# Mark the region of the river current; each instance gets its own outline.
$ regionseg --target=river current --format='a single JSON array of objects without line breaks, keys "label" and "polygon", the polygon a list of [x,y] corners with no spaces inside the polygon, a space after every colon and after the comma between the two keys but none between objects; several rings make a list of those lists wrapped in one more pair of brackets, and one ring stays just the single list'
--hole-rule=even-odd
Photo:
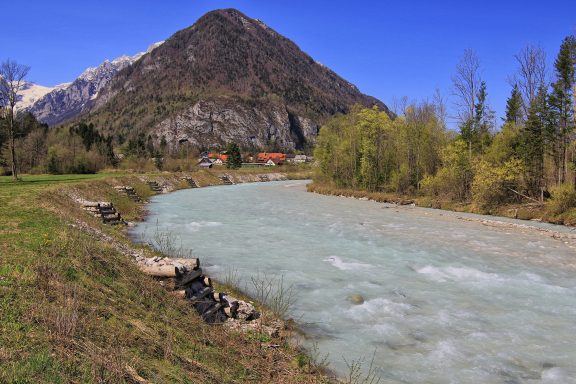
[{"label": "river current", "polygon": [[[372,359],[381,383],[576,383],[576,271],[573,267],[576,253],[570,245],[543,232],[524,229],[486,226],[479,221],[460,220],[461,214],[411,207],[398,207],[366,201],[306,193],[304,181],[288,181],[183,190],[152,198],[147,220],[133,228],[132,235],[151,243],[158,231],[172,234],[200,260],[205,270],[216,279],[223,279],[233,271],[240,277],[240,288],[250,289],[251,276],[283,276],[285,285],[292,285],[298,294],[291,315],[306,333],[308,347],[315,345],[321,355],[327,354],[331,370],[346,375],[349,363],[363,359],[365,370]],[[365,301],[361,304],[352,304],[351,295],[361,295]],[[530,224],[566,232],[570,229],[539,224]],[[477,215],[464,215],[469,218],[485,218]]]}]

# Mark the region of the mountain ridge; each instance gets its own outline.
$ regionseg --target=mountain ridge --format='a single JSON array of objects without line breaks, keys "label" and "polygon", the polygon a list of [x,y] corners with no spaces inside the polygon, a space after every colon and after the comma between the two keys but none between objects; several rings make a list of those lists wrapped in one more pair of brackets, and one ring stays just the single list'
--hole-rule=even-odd
[{"label": "mountain ridge", "polygon": [[114,77],[117,72],[135,62],[148,52],[154,49],[164,42],[159,42],[149,46],[148,50],[144,52],[140,52],[132,56],[124,55],[112,60],[105,59],[102,63],[95,67],[89,67],[85,70],[73,81],[69,83],[65,83],[52,88],[32,103],[20,105],[20,109],[33,113],[38,120],[51,126],[58,125],[76,117],[87,110],[86,106],[89,101],[95,99],[98,95],[99,91]]},{"label": "mountain ridge", "polygon": [[[198,19],[194,24],[175,33],[160,45],[128,63],[110,71],[97,86],[85,83],[83,78],[77,79],[80,96],[50,100],[49,108],[58,102],[72,102],[66,113],[54,117],[39,103],[35,104],[36,112],[41,111],[40,120],[53,125],[68,121],[83,121],[92,124],[105,134],[116,137],[118,146],[128,139],[143,135],[158,146],[165,142],[174,152],[185,142],[199,149],[222,147],[233,141],[246,148],[301,150],[312,146],[322,123],[331,116],[341,113],[347,113],[352,105],[375,106],[393,116],[386,105],[376,98],[361,93],[357,87],[305,53],[293,42],[259,20],[250,18],[236,9],[222,9],[209,12]],[[104,62],[100,66],[112,66],[112,62]]]},{"label": "mountain ridge", "polygon": [[147,135],[158,145],[164,138],[174,150],[181,143],[189,142],[198,148],[223,147],[227,142],[236,141],[242,146],[253,148],[303,149],[313,144],[320,126],[325,119],[337,113],[346,113],[354,103],[370,107],[375,105],[389,113],[387,106],[376,98],[362,94],[355,86],[309,56],[294,43],[259,20],[252,19],[235,9],[209,11],[191,26],[176,32],[160,47],[118,73],[94,102],[91,112],[84,118],[98,126],[126,137],[142,134]]}]

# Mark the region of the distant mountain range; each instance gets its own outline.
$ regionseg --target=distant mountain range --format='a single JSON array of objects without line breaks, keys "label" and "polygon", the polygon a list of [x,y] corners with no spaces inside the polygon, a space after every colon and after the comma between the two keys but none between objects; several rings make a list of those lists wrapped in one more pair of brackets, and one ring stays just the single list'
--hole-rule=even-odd
[{"label": "distant mountain range", "polygon": [[22,93],[22,99],[17,105],[17,110],[25,110],[34,114],[38,120],[51,126],[58,125],[72,119],[89,110],[88,102],[95,99],[100,91],[119,71],[130,65],[147,53],[163,43],[159,42],[150,46],[146,52],[141,52],[133,56],[122,56],[111,61],[105,60],[100,66],[87,68],[74,82],[62,84],[52,88],[30,83]]},{"label": "distant mountain range", "polygon": [[188,143],[198,148],[218,147],[233,141],[245,147],[264,148],[301,149],[314,142],[320,126],[329,117],[338,113],[346,113],[353,104],[376,106],[389,113],[388,108],[380,100],[363,94],[353,85],[300,50],[296,44],[276,32],[259,20],[252,19],[234,9],[211,11],[202,17],[192,26],[176,33],[164,42],[153,46],[147,52],[106,62],[95,68],[88,69],[72,83],[50,91],[27,108],[41,121],[53,125],[79,119],[94,123],[100,130],[125,137],[134,137],[139,134],[149,135],[157,144],[163,139],[174,148],[183,143]]}]

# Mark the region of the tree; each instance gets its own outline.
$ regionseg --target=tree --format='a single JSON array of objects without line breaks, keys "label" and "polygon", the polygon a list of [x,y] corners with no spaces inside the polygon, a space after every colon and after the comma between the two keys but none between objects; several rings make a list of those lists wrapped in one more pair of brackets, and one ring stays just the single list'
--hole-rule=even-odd
[{"label": "tree", "polygon": [[26,83],[25,79],[29,71],[29,67],[8,59],[0,64],[0,107],[8,109],[7,110],[9,147],[10,149],[12,174],[15,180],[18,180],[17,162],[15,150],[15,123],[14,108],[20,94]]},{"label": "tree", "polygon": [[518,76],[512,81],[517,85],[522,96],[522,104],[524,116],[528,117],[528,112],[541,87],[546,83],[546,55],[543,49],[538,46],[528,45],[514,56],[519,65],[518,72]]},{"label": "tree", "polygon": [[533,196],[540,196],[544,172],[544,156],[546,140],[547,110],[547,92],[545,86],[542,85],[536,97],[532,100],[532,104],[528,112],[527,120],[524,126],[520,131],[519,150],[518,149],[519,156],[523,162],[525,171],[525,176],[528,192]]},{"label": "tree", "polygon": [[468,120],[474,120],[475,114],[476,99],[477,93],[480,87],[481,80],[479,74],[480,64],[479,59],[473,50],[467,49],[457,66],[455,75],[452,77],[453,87],[453,94],[457,97],[456,105],[458,108],[458,117],[461,123],[464,123]]},{"label": "tree", "polygon": [[575,73],[575,64],[574,60],[576,48],[576,37],[568,36],[561,45],[560,51],[554,64],[556,76],[556,80],[552,85],[552,90],[550,97],[551,116],[554,128],[553,137],[556,149],[556,154],[555,163],[557,170],[557,183],[564,183],[566,179],[568,167],[568,151],[569,137],[574,129],[573,93],[573,88],[576,82]]},{"label": "tree", "polygon": [[460,129],[463,138],[468,144],[470,156],[472,151],[472,145],[474,138],[474,124],[476,116],[476,108],[477,104],[476,100],[479,89],[480,89],[481,81],[479,73],[480,65],[479,59],[473,50],[467,49],[457,66],[455,75],[452,77],[453,89],[453,93],[456,98],[456,104]]},{"label": "tree", "polygon": [[241,155],[238,145],[235,143],[230,143],[227,147],[227,154],[228,156],[226,162],[226,167],[230,169],[237,169],[241,167],[242,166],[242,162]]},{"label": "tree", "polygon": [[522,113],[523,103],[521,94],[518,87],[518,84],[514,84],[510,97],[507,99],[506,108],[506,116],[504,120],[507,124],[508,123],[520,124],[522,117]]},{"label": "tree", "polygon": [[494,126],[494,111],[488,106],[487,97],[486,83],[482,80],[477,95],[477,101],[475,105],[474,128],[474,133],[482,151],[489,143],[490,137],[490,131]]}]

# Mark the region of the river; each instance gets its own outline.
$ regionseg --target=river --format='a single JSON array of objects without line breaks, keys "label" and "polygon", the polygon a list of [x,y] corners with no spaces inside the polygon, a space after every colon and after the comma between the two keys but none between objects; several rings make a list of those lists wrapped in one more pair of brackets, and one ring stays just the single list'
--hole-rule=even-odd
[{"label": "river", "polygon": [[[573,266],[576,254],[572,245],[535,230],[487,226],[478,221],[460,220],[455,213],[412,207],[398,207],[372,202],[306,193],[304,181],[288,181],[190,189],[152,198],[147,220],[133,228],[132,235],[151,242],[156,231],[171,233],[199,258],[211,276],[221,280],[234,269],[239,274],[241,287],[249,287],[251,276],[283,275],[285,284],[293,286],[299,294],[291,314],[308,335],[308,347],[315,343],[321,355],[327,354],[331,369],[343,375],[348,371],[347,363],[364,359],[364,370],[374,355],[374,366],[383,383],[576,383],[576,272]],[[364,297],[364,304],[353,304],[349,298],[356,293]],[[534,223],[537,227],[554,228],[562,232],[571,232],[566,228]],[[485,218],[477,215],[465,215],[470,218]]]}]

